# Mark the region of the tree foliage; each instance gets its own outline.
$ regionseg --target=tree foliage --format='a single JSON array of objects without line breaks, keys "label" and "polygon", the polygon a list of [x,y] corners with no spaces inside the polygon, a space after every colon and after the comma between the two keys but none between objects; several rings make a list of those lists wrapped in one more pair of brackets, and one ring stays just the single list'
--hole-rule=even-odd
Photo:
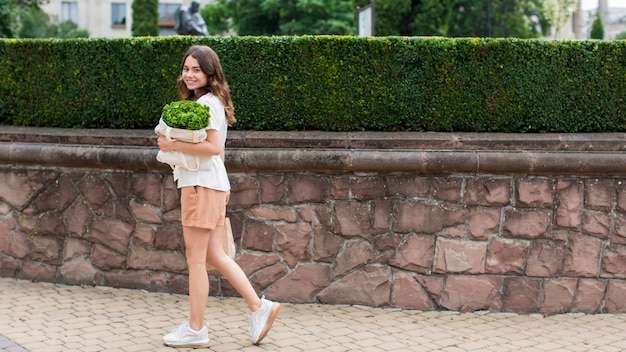
[{"label": "tree foliage", "polygon": [[158,19],[159,19],[158,6],[158,0],[135,0],[132,2],[133,20],[131,30],[133,36],[158,36],[159,32]]},{"label": "tree foliage", "polygon": [[591,30],[590,34],[590,38],[593,39],[597,39],[601,40],[604,39],[604,30],[601,17],[599,13],[598,12],[594,21],[593,21]]},{"label": "tree foliage", "polygon": [[0,38],[12,38],[17,37],[20,30],[20,14],[30,8],[39,8],[39,5],[45,4],[49,2],[49,0],[0,0]]},{"label": "tree foliage", "polygon": [[21,24],[19,32],[19,38],[85,38],[89,37],[89,32],[86,30],[79,30],[76,24],[71,21],[66,21],[56,24],[50,23],[50,18],[40,7],[30,7],[21,15]]}]

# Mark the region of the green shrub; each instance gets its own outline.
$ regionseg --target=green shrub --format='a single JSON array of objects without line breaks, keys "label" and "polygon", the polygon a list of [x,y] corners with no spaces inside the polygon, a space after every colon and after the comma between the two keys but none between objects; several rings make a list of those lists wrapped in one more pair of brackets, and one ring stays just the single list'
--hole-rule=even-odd
[{"label": "green shrub", "polygon": [[149,38],[50,40],[0,40],[0,123],[27,126],[102,128],[151,128],[157,123],[163,106],[177,99],[176,83],[183,54],[192,43],[210,45],[219,55],[229,83],[238,121],[233,128],[243,130],[411,131],[528,132],[626,132],[626,41],[554,41],[507,39],[382,37],[368,38],[340,36],[264,37],[172,37]]}]

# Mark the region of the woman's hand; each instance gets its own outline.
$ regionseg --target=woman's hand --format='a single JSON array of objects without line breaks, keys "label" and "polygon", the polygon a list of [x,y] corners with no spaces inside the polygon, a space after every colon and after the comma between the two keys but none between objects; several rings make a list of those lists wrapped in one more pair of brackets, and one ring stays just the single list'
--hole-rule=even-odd
[{"label": "woman's hand", "polygon": [[165,152],[173,151],[175,150],[174,145],[175,141],[171,141],[166,138],[166,136],[161,134],[157,132],[158,137],[157,139],[157,143],[160,149]]}]

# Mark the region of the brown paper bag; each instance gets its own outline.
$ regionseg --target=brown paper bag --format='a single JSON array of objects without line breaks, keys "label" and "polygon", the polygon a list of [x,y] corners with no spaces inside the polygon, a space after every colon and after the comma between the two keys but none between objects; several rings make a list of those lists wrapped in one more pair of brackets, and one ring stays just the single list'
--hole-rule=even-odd
[{"label": "brown paper bag", "polygon": [[[230,220],[227,216],[225,219],[225,227],[224,225],[225,231],[223,240],[223,244],[224,252],[232,259],[234,259],[236,254],[236,249]],[[217,269],[207,263],[206,267],[208,271],[215,270]]]}]

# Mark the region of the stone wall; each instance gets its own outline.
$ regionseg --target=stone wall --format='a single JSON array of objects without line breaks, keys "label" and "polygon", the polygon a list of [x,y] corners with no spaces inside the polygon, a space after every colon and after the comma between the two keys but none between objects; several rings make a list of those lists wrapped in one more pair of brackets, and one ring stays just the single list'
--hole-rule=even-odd
[{"label": "stone wall", "polygon": [[[626,313],[626,148],[624,135],[358,134],[232,132],[228,146],[227,164],[233,189],[228,209],[238,247],[237,259],[259,292],[283,302],[315,302],[433,310],[473,311],[478,310],[549,314],[567,312],[602,313]],[[4,128],[0,135],[0,276],[69,284],[114,286],[179,293],[187,293],[186,267],[179,217],[178,191],[167,167],[155,161],[154,139],[149,131],[81,131]],[[218,273],[211,272],[211,295],[235,296],[236,292]]]}]

